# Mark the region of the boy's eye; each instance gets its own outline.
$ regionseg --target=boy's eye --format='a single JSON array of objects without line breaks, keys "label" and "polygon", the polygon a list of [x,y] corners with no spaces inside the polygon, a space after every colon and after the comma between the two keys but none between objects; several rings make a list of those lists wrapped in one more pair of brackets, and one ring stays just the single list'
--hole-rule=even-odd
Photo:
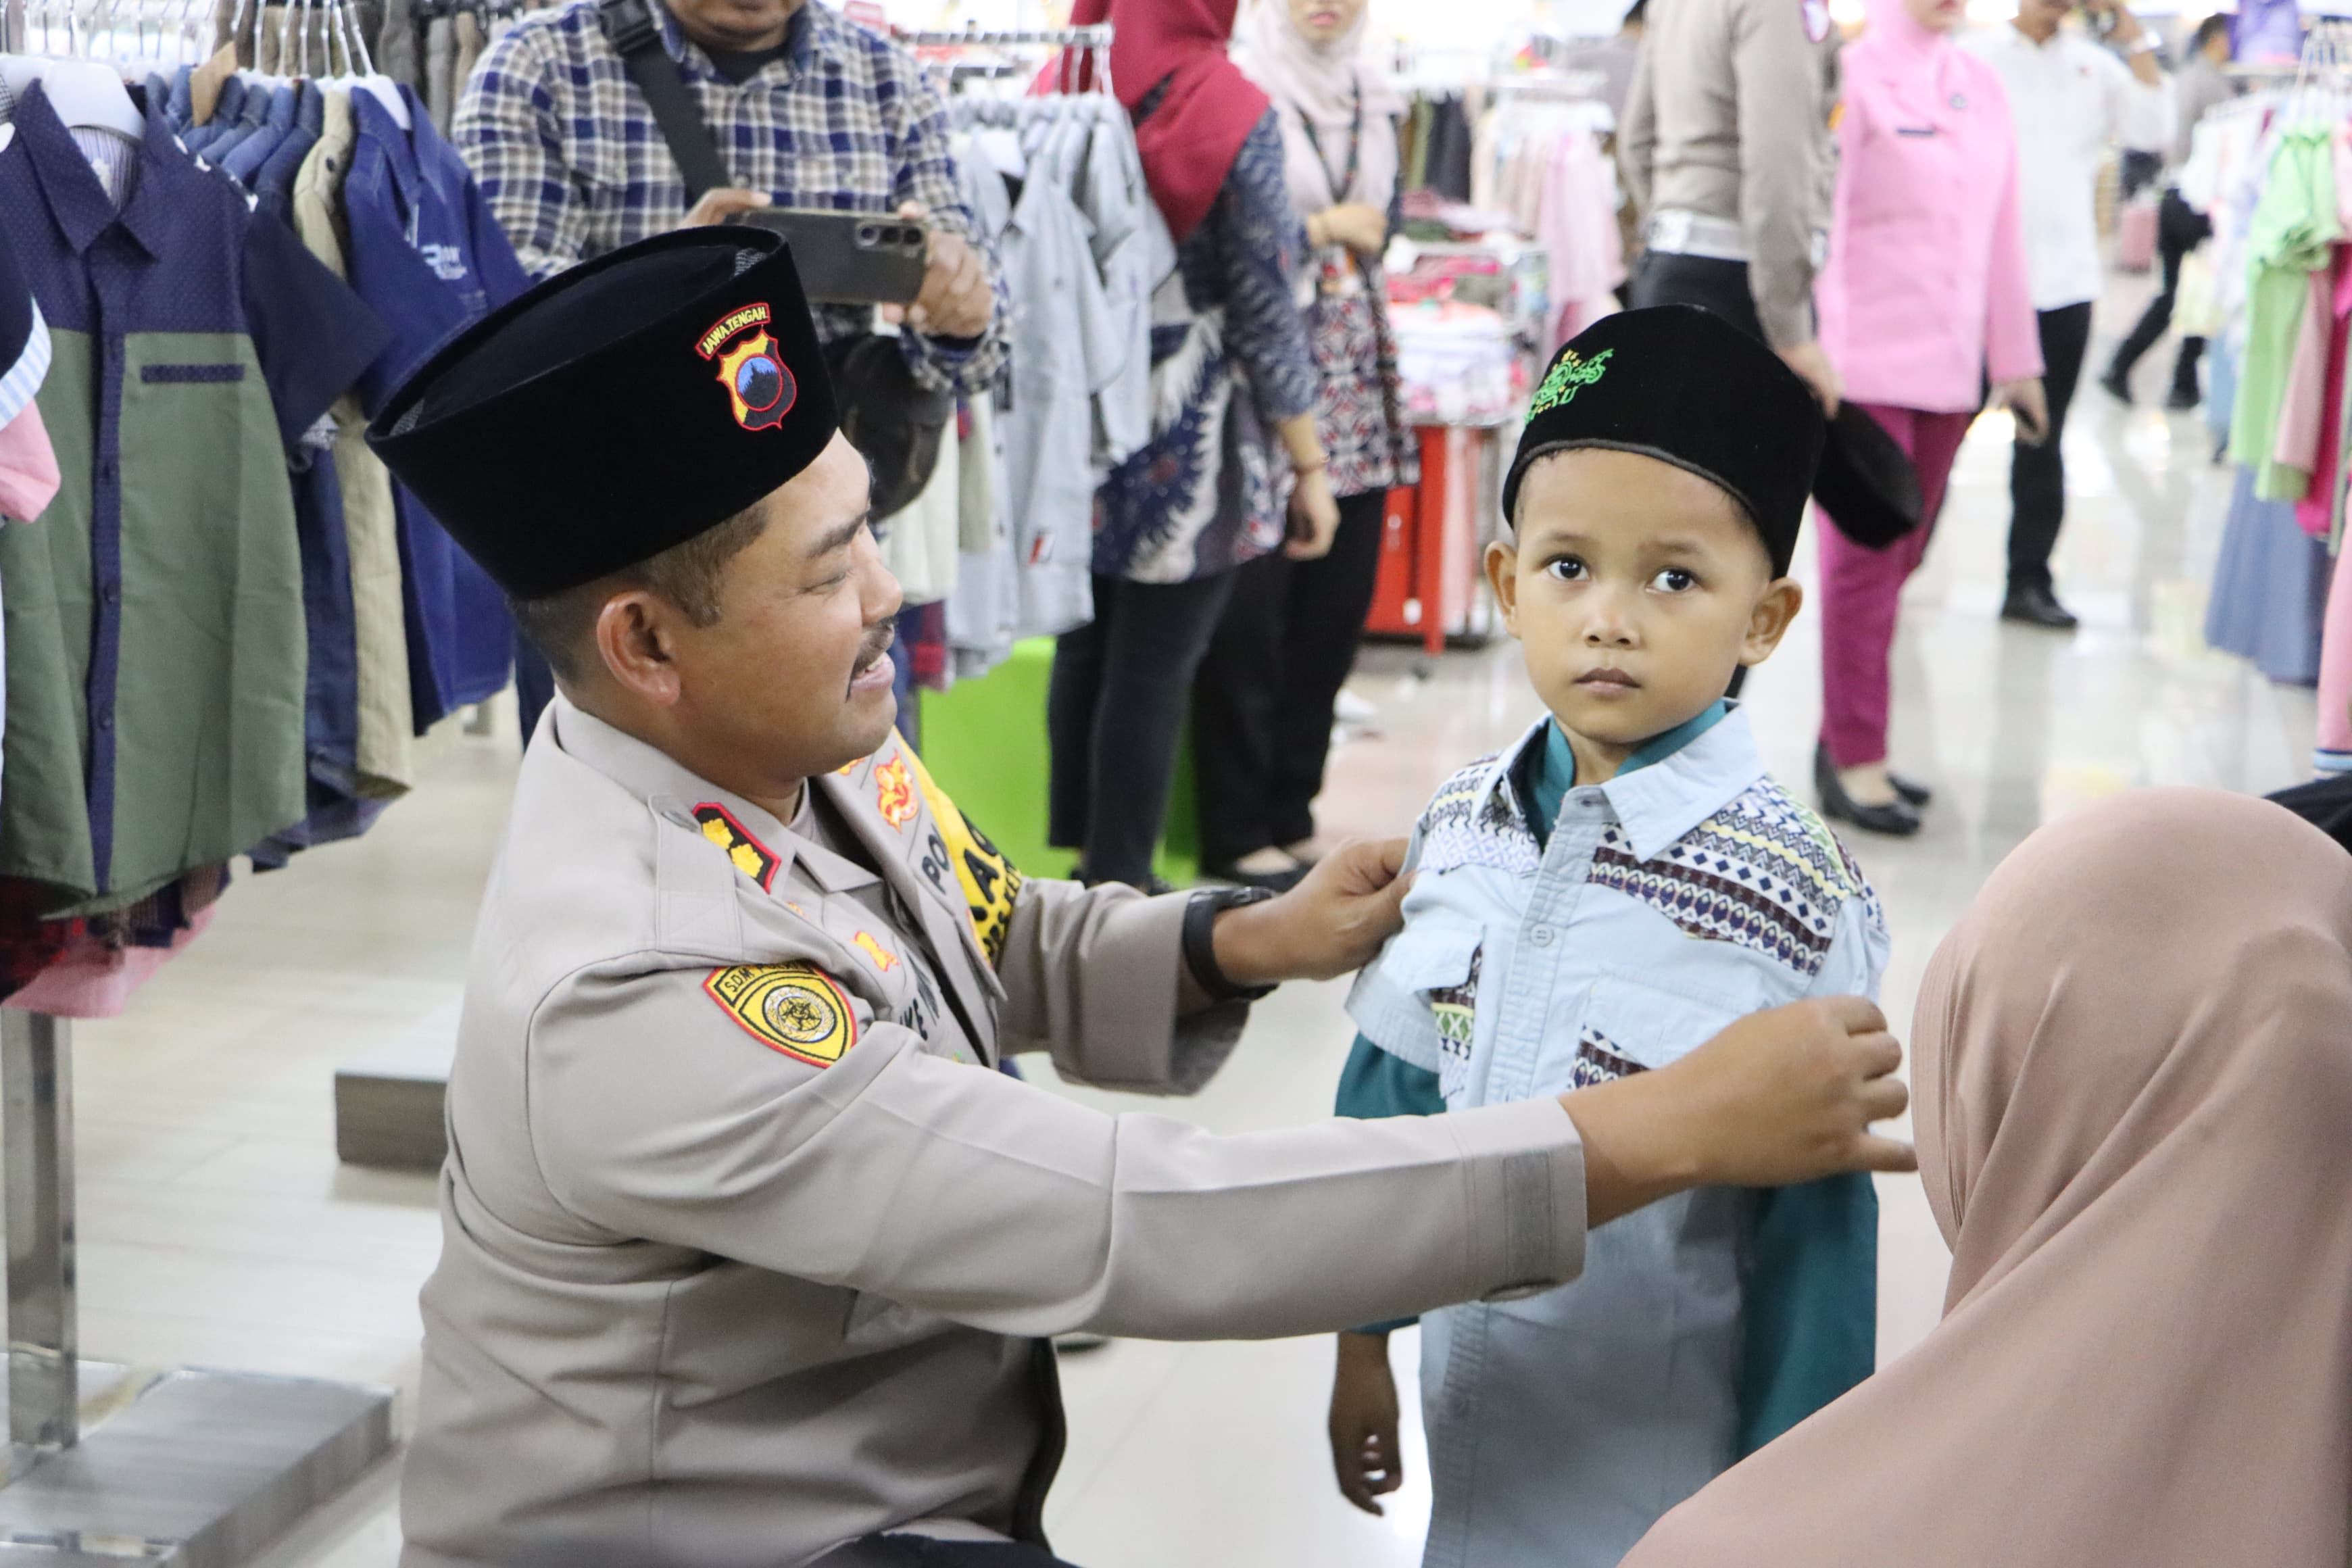
[{"label": "boy's eye", "polygon": [[1546,564],[1545,571],[1558,580],[1566,581],[1581,580],[1590,574],[1586,564],[1578,557],[1567,556],[1555,559]]},{"label": "boy's eye", "polygon": [[1667,568],[1661,571],[1653,580],[1654,585],[1669,593],[1682,593],[1696,585],[1696,580],[1691,573],[1682,568]]}]

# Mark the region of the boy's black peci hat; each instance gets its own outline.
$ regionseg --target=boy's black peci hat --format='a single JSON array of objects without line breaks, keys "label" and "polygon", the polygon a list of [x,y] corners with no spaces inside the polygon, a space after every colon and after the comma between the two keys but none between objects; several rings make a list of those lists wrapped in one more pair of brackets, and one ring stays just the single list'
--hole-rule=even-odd
[{"label": "boy's black peci hat", "polygon": [[1739,501],[1764,538],[1776,576],[1788,574],[1827,429],[1821,405],[1806,383],[1764,345],[1719,318],[1693,306],[1675,305],[1621,312],[1602,319],[1561,349],[1537,391],[1501,494],[1506,523],[1514,524],[1518,487],[1531,463],[1553,452],[1597,447],[1648,455],[1710,479]]},{"label": "boy's black peci hat", "polygon": [[625,569],[727,521],[805,469],[829,444],[839,426],[835,396],[799,279],[782,237],[757,228],[731,226],[678,230],[619,249],[542,282],[448,342],[388,400],[368,429],[368,441],[392,471],[508,594],[540,598]]}]

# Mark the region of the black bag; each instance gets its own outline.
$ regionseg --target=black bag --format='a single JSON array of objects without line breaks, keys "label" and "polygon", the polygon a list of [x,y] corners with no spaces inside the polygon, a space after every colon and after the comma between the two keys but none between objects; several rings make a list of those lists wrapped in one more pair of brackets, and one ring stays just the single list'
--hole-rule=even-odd
[{"label": "black bag", "polygon": [[1883,550],[1923,524],[1923,496],[1914,464],[1891,435],[1859,405],[1847,400],[1829,422],[1829,433],[1816,473],[1812,494],[1827,517],[1847,538],[1868,548]]},{"label": "black bag", "polygon": [[[904,509],[922,492],[936,469],[947,419],[955,412],[952,394],[928,391],[917,384],[898,342],[872,332],[837,339],[824,346],[845,435],[867,461],[872,474],[872,520],[879,521]],[[723,157],[688,84],[664,48],[653,0],[598,0],[599,23],[646,100],[684,177],[689,205],[706,193],[731,184]]]}]

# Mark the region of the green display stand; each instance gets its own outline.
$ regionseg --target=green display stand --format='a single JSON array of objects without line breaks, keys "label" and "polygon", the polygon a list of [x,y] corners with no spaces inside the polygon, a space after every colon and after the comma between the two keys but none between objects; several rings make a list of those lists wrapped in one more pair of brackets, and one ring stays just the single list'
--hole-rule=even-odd
[{"label": "green display stand", "polygon": [[[920,752],[929,772],[962,811],[1027,875],[1066,877],[1076,864],[1073,851],[1051,847],[1048,841],[1049,749],[1045,712],[1055,645],[1051,637],[1017,643],[1009,660],[981,679],[960,681],[949,691],[920,693]],[[1189,731],[1179,748],[1166,824],[1155,867],[1159,875],[1181,888],[1198,879],[1197,810]]]}]

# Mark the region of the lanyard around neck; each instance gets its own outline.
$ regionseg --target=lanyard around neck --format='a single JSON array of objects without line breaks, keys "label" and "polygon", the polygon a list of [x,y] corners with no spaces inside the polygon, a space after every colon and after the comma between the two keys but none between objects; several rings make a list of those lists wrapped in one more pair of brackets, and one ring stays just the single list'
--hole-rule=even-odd
[{"label": "lanyard around neck", "polygon": [[[1352,117],[1345,175],[1333,185],[1334,204],[1345,202],[1353,189],[1360,171],[1363,125],[1362,86],[1358,82],[1351,88]],[[1301,110],[1297,119],[1328,180],[1332,179],[1329,159],[1323,147],[1312,120]]]}]

